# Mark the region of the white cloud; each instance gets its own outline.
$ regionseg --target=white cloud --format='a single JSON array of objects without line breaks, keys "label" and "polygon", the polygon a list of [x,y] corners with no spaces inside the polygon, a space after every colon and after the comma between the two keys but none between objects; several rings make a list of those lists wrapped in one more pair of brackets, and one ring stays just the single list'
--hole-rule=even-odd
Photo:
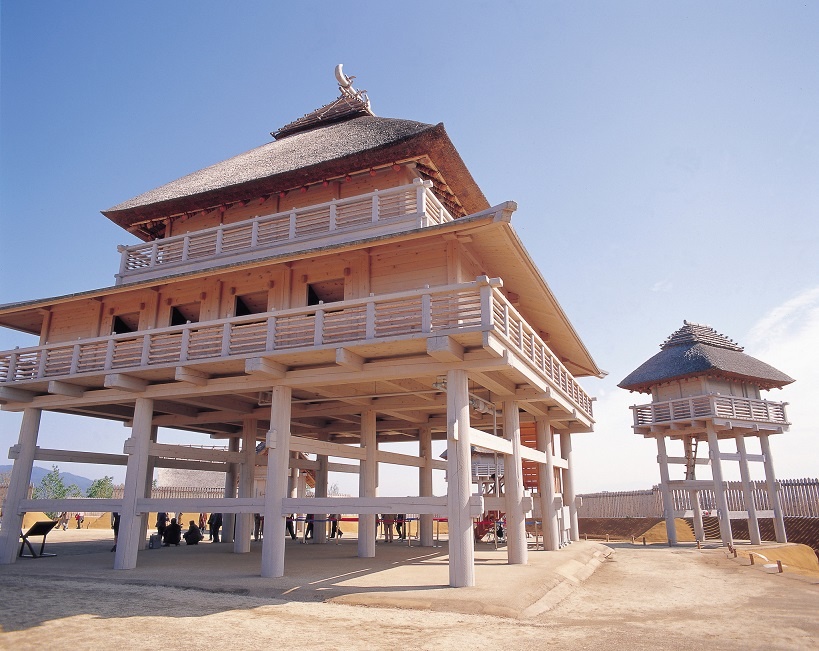
[{"label": "white cloud", "polygon": [[656,282],[651,286],[651,291],[657,293],[666,293],[670,292],[673,288],[671,281],[664,279]]},{"label": "white cloud", "polygon": [[804,291],[771,310],[750,329],[745,352],[775,367],[797,380],[780,391],[772,390],[766,397],[771,400],[788,402],[787,415],[792,424],[789,432],[772,438],[772,451],[777,475],[782,478],[819,477],[819,418],[816,407],[816,397],[819,393],[819,286]]}]

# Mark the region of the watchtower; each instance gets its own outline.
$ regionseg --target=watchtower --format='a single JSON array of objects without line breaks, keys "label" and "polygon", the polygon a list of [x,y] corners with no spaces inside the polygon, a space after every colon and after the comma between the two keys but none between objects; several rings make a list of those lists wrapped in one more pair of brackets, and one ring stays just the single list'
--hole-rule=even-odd
[{"label": "watchtower", "polygon": [[[773,518],[776,541],[787,542],[768,435],[788,431],[789,425],[785,411],[786,403],[762,400],[759,392],[788,385],[795,380],[771,366],[744,353],[741,346],[707,326],[684,321],[684,325],[661,344],[661,352],[650,358],[618,384],[622,388],[652,395],[652,403],[632,406],[635,433],[656,439],[665,517],[670,544],[677,544],[674,517],[693,517],[696,538],[703,541],[703,499],[713,499],[719,520],[720,536],[725,546],[733,543],[730,519],[747,519],[751,543],[761,544],[758,518]],[[738,461],[741,480],[741,498],[730,502],[723,471],[725,461]],[[764,491],[754,491],[751,480],[749,462],[763,462],[766,483]],[[668,456],[667,440],[682,442],[683,456]],[[760,454],[748,454],[746,444],[748,438],[759,438]],[[710,465],[712,479],[696,479],[697,466]],[[684,466],[684,479],[672,479],[669,467],[676,464]],[[699,442],[708,442],[708,458],[698,458]],[[736,451],[725,451],[726,441],[735,441]]]}]

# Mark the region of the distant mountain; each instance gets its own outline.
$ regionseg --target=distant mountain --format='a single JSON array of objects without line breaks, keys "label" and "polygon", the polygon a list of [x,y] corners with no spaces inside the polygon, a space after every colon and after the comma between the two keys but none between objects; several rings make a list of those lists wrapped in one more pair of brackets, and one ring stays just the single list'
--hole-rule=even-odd
[{"label": "distant mountain", "polygon": [[[65,472],[60,472],[60,476],[63,482],[67,486],[75,484],[84,495],[88,489],[95,480]],[[31,483],[35,486],[39,485],[43,478],[51,471],[51,467],[45,468],[35,465],[32,470]],[[12,469],[12,465],[0,465],[0,475],[6,473],[10,473]]]}]

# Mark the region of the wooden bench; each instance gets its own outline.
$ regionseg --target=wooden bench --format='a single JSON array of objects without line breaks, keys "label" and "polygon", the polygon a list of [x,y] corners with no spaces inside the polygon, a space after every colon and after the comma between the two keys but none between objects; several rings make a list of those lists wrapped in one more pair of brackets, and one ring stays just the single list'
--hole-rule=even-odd
[{"label": "wooden bench", "polygon": [[[24,534],[21,530],[22,541],[19,553],[19,557],[36,558],[50,556],[56,556],[56,554],[44,552],[44,548],[47,534],[57,525],[56,521],[49,520],[35,522]],[[42,542],[40,548],[39,553],[36,552],[28,539],[33,536],[42,536]],[[27,546],[31,554],[23,554]]]}]

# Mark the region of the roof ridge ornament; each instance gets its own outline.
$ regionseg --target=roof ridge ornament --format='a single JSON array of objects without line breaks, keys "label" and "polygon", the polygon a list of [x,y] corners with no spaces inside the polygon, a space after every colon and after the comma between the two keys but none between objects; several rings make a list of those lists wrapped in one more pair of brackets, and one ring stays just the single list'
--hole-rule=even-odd
[{"label": "roof ridge ornament", "polygon": [[342,97],[348,97],[352,99],[357,99],[363,102],[370,111],[370,101],[365,90],[360,91],[353,88],[353,80],[357,77],[353,76],[347,76],[343,71],[343,64],[338,64],[335,69],[335,76],[338,82],[340,92]]}]

